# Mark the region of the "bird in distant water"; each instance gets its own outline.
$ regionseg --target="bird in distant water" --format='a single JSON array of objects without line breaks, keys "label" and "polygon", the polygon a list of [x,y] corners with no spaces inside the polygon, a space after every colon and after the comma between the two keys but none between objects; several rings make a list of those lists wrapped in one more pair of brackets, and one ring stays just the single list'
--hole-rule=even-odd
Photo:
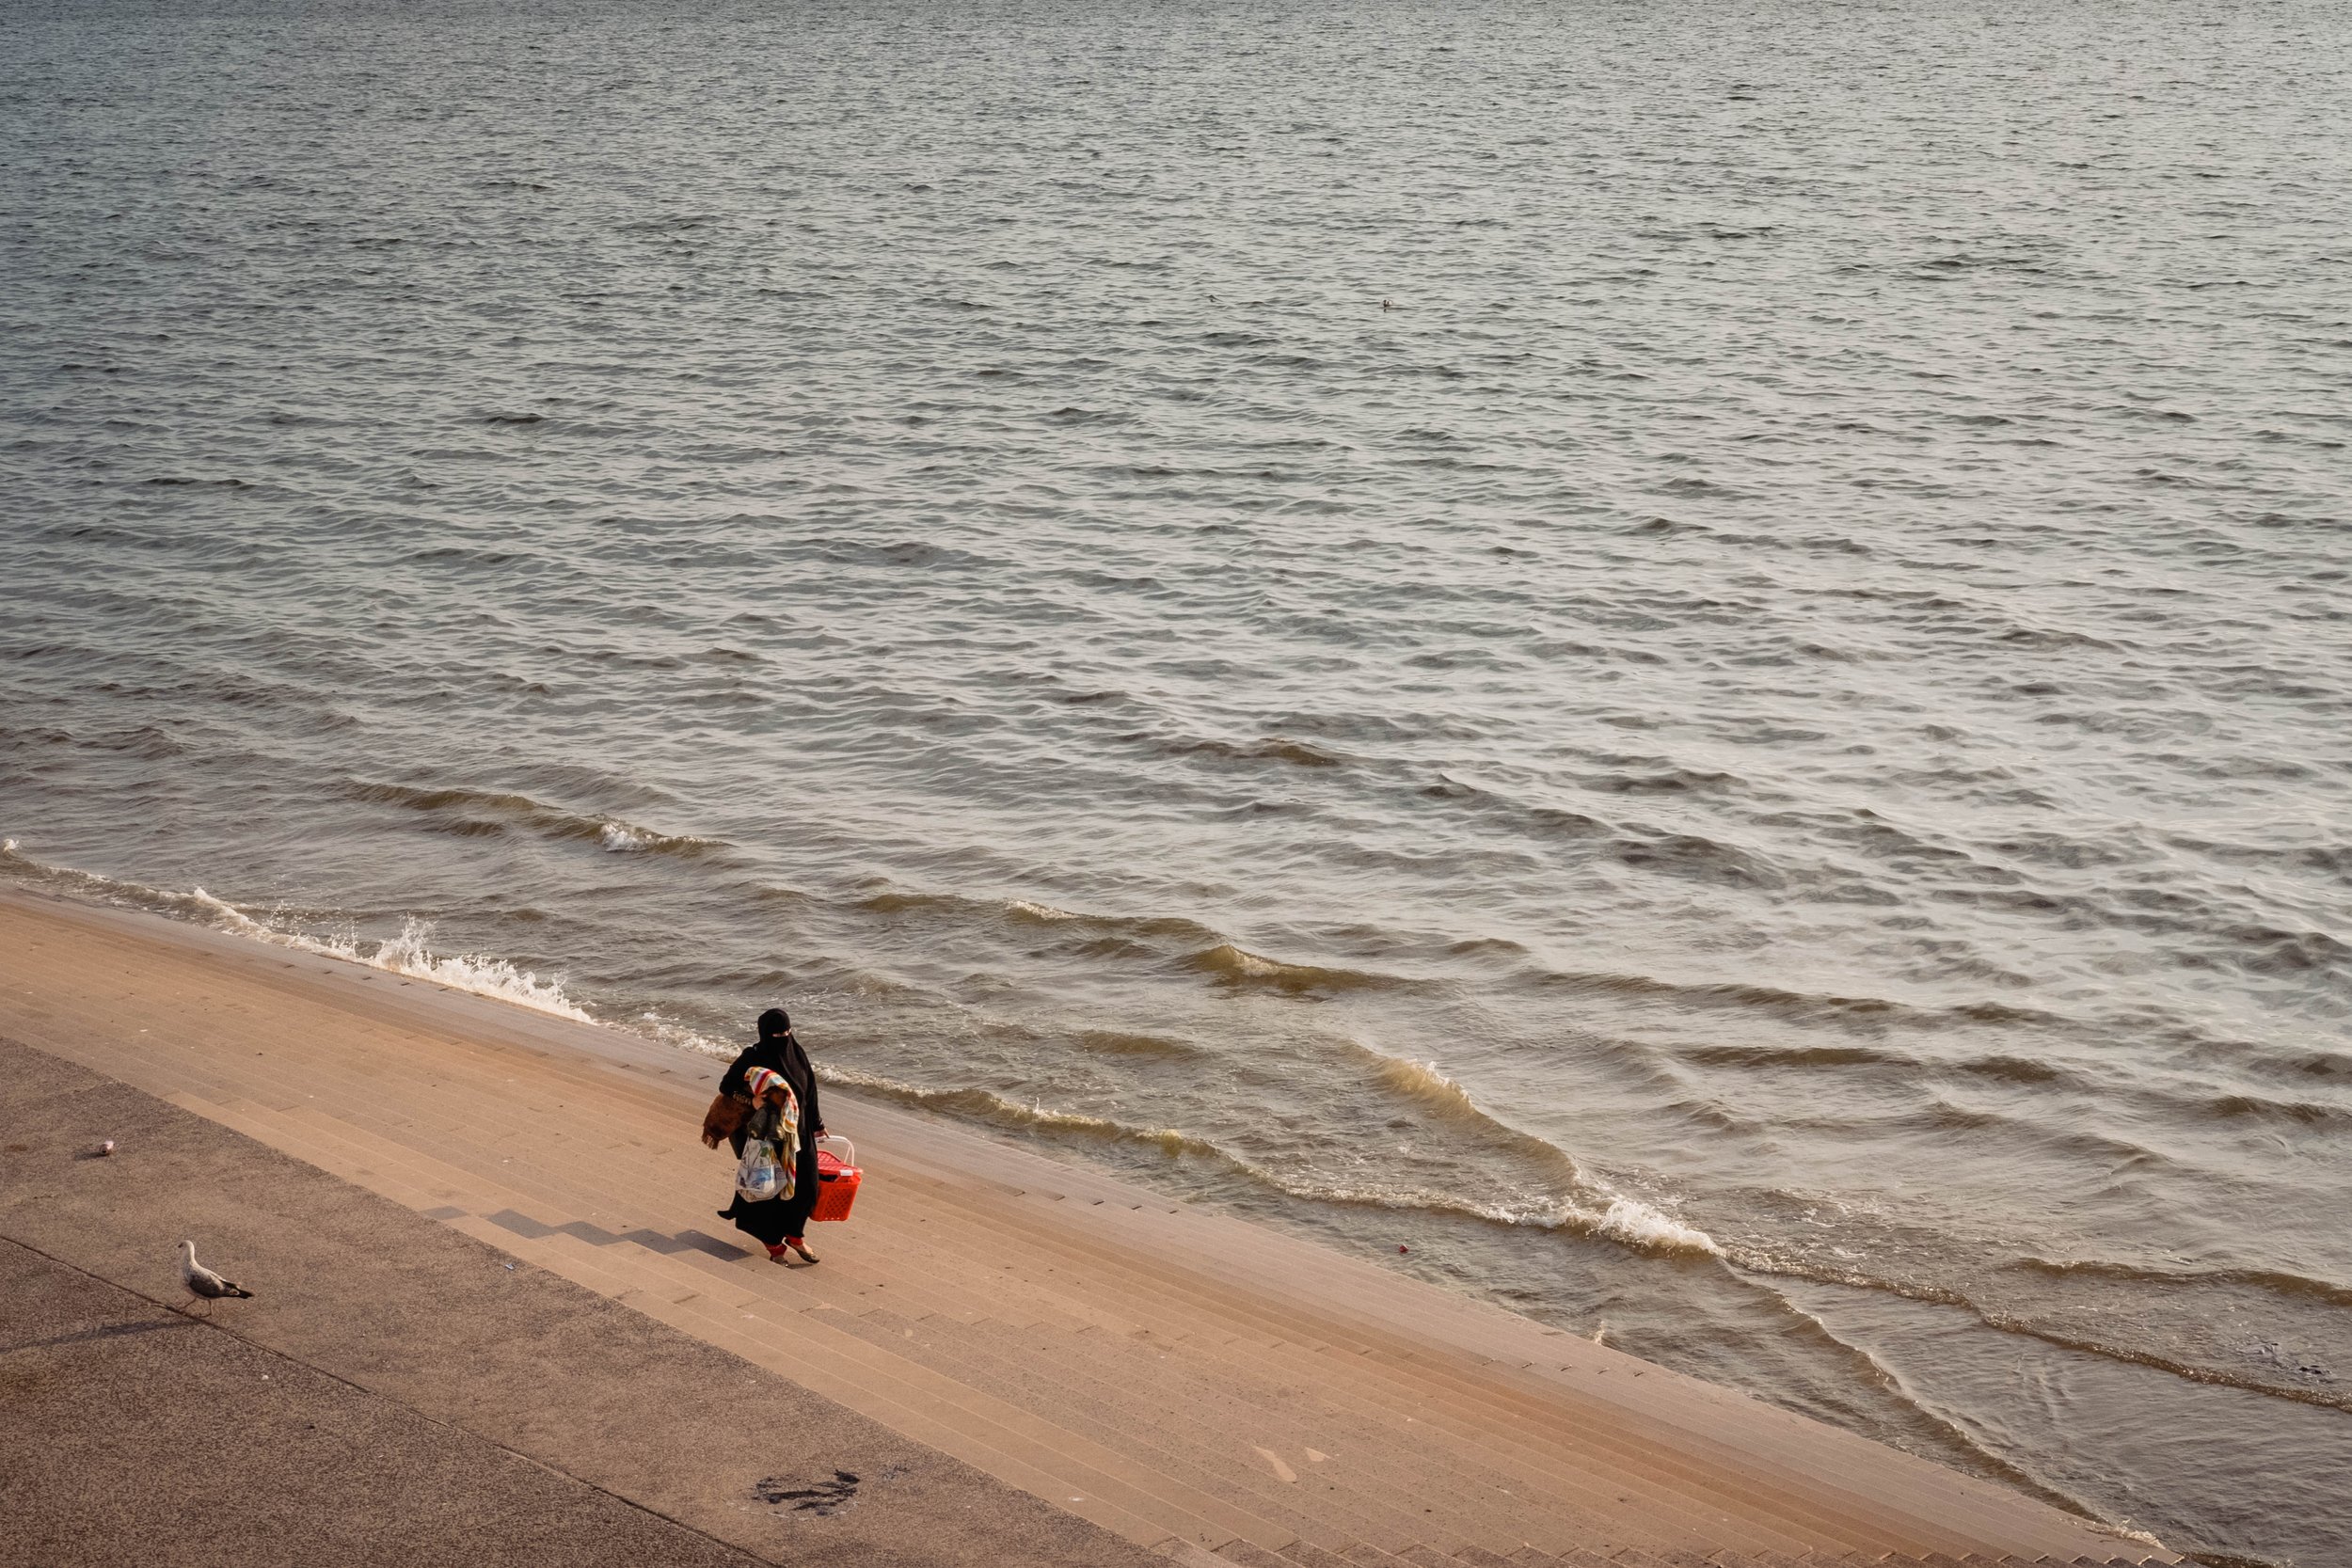
[{"label": "bird in distant water", "polygon": [[196,1261],[193,1241],[183,1241],[179,1246],[179,1265],[183,1282],[192,1296],[208,1301],[229,1298],[250,1299],[254,1294]]}]

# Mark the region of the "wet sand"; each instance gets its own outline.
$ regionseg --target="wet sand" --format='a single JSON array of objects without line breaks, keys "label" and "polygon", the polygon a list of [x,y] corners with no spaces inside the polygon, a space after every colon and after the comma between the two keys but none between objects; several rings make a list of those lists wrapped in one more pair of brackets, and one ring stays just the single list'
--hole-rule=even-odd
[{"label": "wet sand", "polygon": [[[1176,1558],[1299,1564],[1566,1560],[1578,1552],[2164,1560],[2166,1554],[2032,1500],[1312,1244],[985,1139],[932,1117],[828,1089],[827,1122],[856,1140],[868,1179],[851,1224],[813,1229],[819,1267],[775,1268],[712,1215],[726,1196],[727,1166],[694,1139],[719,1065],[627,1036],[349,964],[122,911],[0,895],[0,1035],[299,1160],[244,1170],[236,1203],[220,1202],[199,1160],[170,1180],[91,1190],[58,1141],[95,1133],[38,1095],[16,1108],[10,1170],[6,1238],[117,1288],[171,1299],[167,1231],[207,1220],[200,1244],[262,1293],[234,1322],[254,1346],[316,1362],[393,1356],[392,1388],[453,1383],[361,1298],[352,1312],[305,1310],[350,1287],[327,1259],[297,1259],[286,1237],[314,1232],[295,1197],[331,1175],[400,1226],[364,1257],[425,1297],[451,1249],[534,1267],[634,1313],[600,1309],[587,1341],[610,1347],[646,1339],[730,1354],[798,1402],[776,1441],[806,1468],[830,1426],[920,1457],[883,1462],[944,1478],[932,1500],[967,1496],[1049,1543],[1041,1518],[1073,1515],[1108,1537]],[[606,1388],[569,1348],[517,1339],[507,1355],[580,1392],[564,1418],[534,1427],[528,1399],[444,1416],[460,1427],[505,1421],[520,1452],[617,1465],[605,1433],[636,1431],[649,1400],[629,1379]],[[706,1437],[637,1460],[681,1498],[680,1515],[731,1546],[772,1557],[779,1543],[721,1523],[766,1519],[718,1418]],[[144,1130],[126,1126],[105,1178],[135,1167]],[[901,1561],[963,1560],[902,1545]]]}]

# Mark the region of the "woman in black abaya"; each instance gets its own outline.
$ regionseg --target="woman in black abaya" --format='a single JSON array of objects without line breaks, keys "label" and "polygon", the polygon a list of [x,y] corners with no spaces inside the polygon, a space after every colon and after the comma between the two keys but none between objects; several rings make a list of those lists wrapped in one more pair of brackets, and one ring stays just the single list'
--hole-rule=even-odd
[{"label": "woman in black abaya", "polygon": [[[808,1056],[792,1033],[789,1018],[782,1009],[770,1009],[758,1017],[759,1039],[739,1054],[721,1080],[720,1092],[748,1104],[753,1103],[752,1072],[761,1068],[779,1076],[799,1101],[799,1134],[796,1150],[779,1150],[779,1157],[793,1160],[796,1175],[792,1196],[751,1203],[739,1194],[730,1208],[720,1214],[764,1243],[772,1261],[783,1262],[787,1247],[812,1264],[818,1260],[804,1243],[803,1231],[818,1193],[816,1141],[825,1131],[819,1109],[818,1085]],[[747,1139],[747,1131],[739,1129],[731,1135],[732,1148],[739,1160]]]}]

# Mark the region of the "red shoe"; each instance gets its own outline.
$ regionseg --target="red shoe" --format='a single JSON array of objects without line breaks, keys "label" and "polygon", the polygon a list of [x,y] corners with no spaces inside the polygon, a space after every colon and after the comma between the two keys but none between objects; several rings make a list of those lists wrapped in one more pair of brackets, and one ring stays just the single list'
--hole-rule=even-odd
[{"label": "red shoe", "polygon": [[767,1251],[771,1261],[780,1264],[786,1263],[787,1247],[784,1243],[767,1245]]}]

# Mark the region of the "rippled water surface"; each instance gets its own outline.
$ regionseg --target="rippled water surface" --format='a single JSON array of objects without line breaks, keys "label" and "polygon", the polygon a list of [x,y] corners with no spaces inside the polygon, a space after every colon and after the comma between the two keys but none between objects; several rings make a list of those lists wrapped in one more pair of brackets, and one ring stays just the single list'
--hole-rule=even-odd
[{"label": "rippled water surface", "polygon": [[2352,1562],[2352,747],[2345,495],[2352,425],[2352,11],[2330,5],[1558,4],[675,8],[10,5],[0,29],[0,874],[432,971],[694,1046],[781,999],[834,1075],[1325,1236],[1561,1324],[2204,1552],[2308,1565]]}]

